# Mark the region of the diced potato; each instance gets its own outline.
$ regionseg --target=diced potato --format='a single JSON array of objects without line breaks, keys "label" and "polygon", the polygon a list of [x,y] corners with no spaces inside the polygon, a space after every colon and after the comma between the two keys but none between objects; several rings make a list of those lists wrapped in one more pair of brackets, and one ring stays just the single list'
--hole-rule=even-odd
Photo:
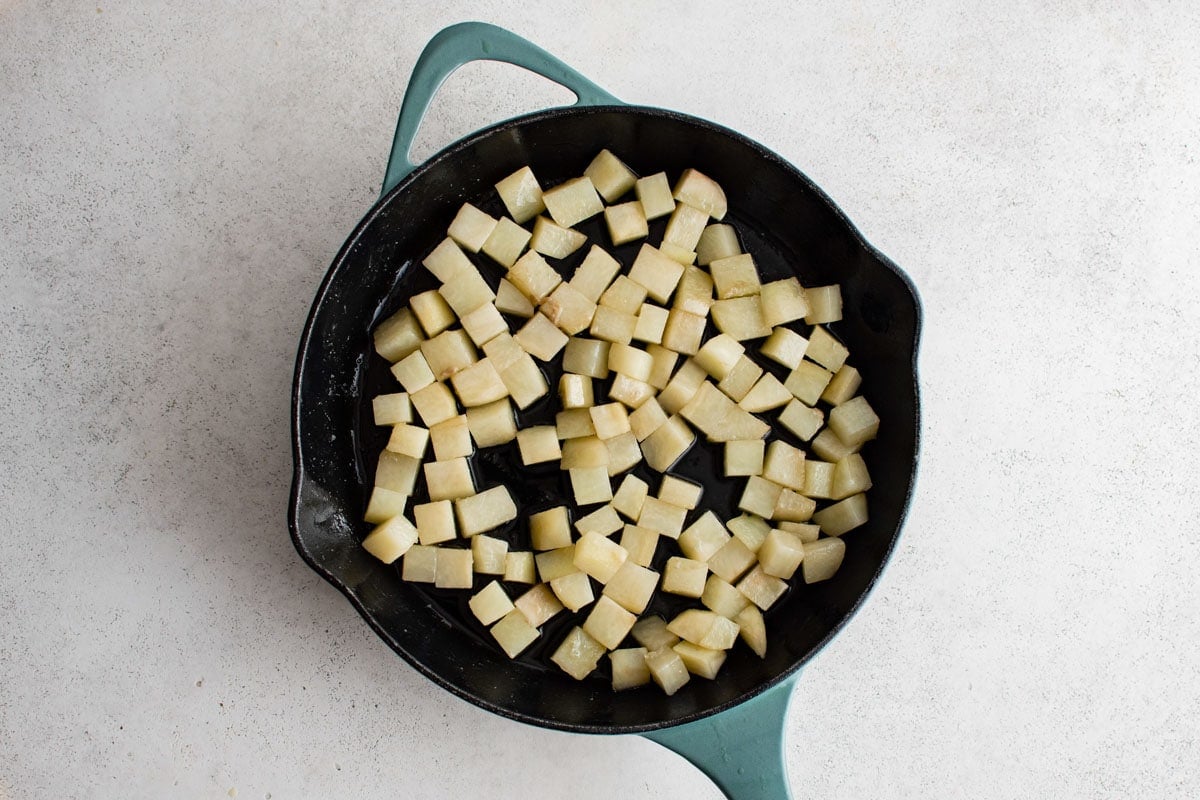
[{"label": "diced potato", "polygon": [[781,424],[803,441],[809,441],[820,430],[824,423],[824,412],[816,408],[812,408],[793,398],[787,405],[777,418]]},{"label": "diced potato", "polygon": [[407,393],[392,393],[377,396],[372,399],[373,418],[376,425],[392,425],[412,422],[413,418],[410,399]]},{"label": "diced potato", "polygon": [[602,534],[589,531],[582,534],[575,544],[573,562],[576,568],[603,584],[608,582],[628,556],[627,552],[617,544]]},{"label": "diced potato", "polygon": [[454,396],[448,387],[441,383],[433,383],[415,392],[410,394],[410,399],[417,412],[426,426],[431,427],[450,419],[458,415],[458,406]]},{"label": "diced potato", "polygon": [[390,564],[405,554],[418,540],[417,530],[408,519],[401,515],[387,520],[374,528],[365,538],[362,543],[363,548],[373,556],[385,563]]},{"label": "diced potato", "polygon": [[650,400],[654,398],[655,392],[654,387],[643,381],[624,374],[617,374],[610,387],[608,394],[609,398],[618,402],[631,409],[637,409]]},{"label": "diced potato", "polygon": [[820,526],[815,524],[802,522],[784,521],[777,522],[778,529],[788,532],[798,537],[800,541],[806,543],[815,541],[819,538],[820,530]]},{"label": "diced potato", "polygon": [[534,586],[519,597],[514,602],[515,607],[523,614],[530,626],[539,627],[562,611],[564,607],[547,584],[542,583]]},{"label": "diced potato", "polygon": [[410,354],[391,366],[391,371],[393,375],[410,394],[417,391],[434,382],[435,378],[423,354],[418,350]]},{"label": "diced potato", "polygon": [[800,566],[804,556],[804,544],[796,535],[774,528],[767,536],[757,554],[759,562],[764,572],[768,575],[788,581]]},{"label": "diced potato", "polygon": [[672,648],[649,651],[644,659],[655,683],[670,697],[689,681],[689,673],[681,657]]},{"label": "diced potato", "polygon": [[685,169],[673,188],[673,196],[676,200],[706,212],[709,216],[718,221],[724,218],[727,208],[727,201],[724,191],[717,182],[695,169]]},{"label": "diced potato", "polygon": [[464,203],[449,226],[448,235],[465,250],[474,253],[479,253],[484,244],[493,232],[497,224],[497,220],[469,203]]},{"label": "diced potato", "polygon": [[409,495],[376,486],[372,488],[367,508],[364,514],[364,521],[375,524],[381,523],[395,516],[404,514]]},{"label": "diced potato", "polygon": [[577,680],[581,680],[595,670],[600,659],[606,651],[604,646],[579,627],[574,627],[567,635],[551,657],[551,660],[565,672]]},{"label": "diced potato", "polygon": [[437,555],[441,548],[414,544],[410,548],[403,557],[401,577],[405,581],[423,583],[434,583],[436,579],[436,571]]},{"label": "diced potato", "polygon": [[467,409],[466,416],[469,431],[477,446],[482,447],[489,447],[514,441],[517,431],[511,405],[507,399],[502,399],[486,405]]},{"label": "diced potato", "polygon": [[720,442],[761,438],[769,432],[770,426],[735,404],[712,383],[705,381],[701,385],[695,395],[678,413],[703,432],[710,441]]},{"label": "diced potato", "polygon": [[450,281],[441,285],[437,290],[453,311],[461,318],[485,304],[495,302],[496,296],[484,279],[472,265],[470,269],[458,271]]},{"label": "diced potato", "polygon": [[574,288],[594,303],[598,301],[620,271],[621,267],[619,262],[599,246],[593,245],[569,281]]},{"label": "diced potato", "polygon": [[425,335],[431,337],[437,335],[454,324],[456,317],[453,311],[446,303],[443,297],[435,290],[431,290],[414,295],[409,299],[410,307],[420,323]]},{"label": "diced potato", "polygon": [[804,487],[796,489],[811,498],[829,499],[832,495],[832,487],[835,464],[823,461],[809,460],[804,464]]},{"label": "diced potato", "polygon": [[628,552],[627,562],[646,567],[650,566],[654,558],[660,534],[635,525],[625,525],[623,529],[619,544]]},{"label": "diced potato", "polygon": [[646,528],[673,539],[678,538],[683,527],[687,509],[682,508],[652,497],[645,497],[637,521],[638,526]]},{"label": "diced potato", "polygon": [[663,239],[664,243],[669,243],[687,251],[694,251],[708,221],[708,216],[705,212],[684,203],[676,206],[668,221]]},{"label": "diced potato", "polygon": [[809,303],[806,291],[796,277],[767,283],[762,286],[761,293],[764,320],[768,326],[773,327],[805,318],[809,311]]},{"label": "diced potato", "polygon": [[736,440],[725,443],[724,456],[724,473],[726,477],[761,475],[764,462],[765,442],[760,439],[755,440]]},{"label": "diced potato", "polygon": [[785,382],[785,386],[795,397],[808,406],[814,406],[817,402],[831,379],[832,375],[829,371],[810,361],[803,361],[797,368],[790,373]]},{"label": "diced potato", "polygon": [[649,668],[646,662],[647,650],[643,647],[617,649],[609,653],[612,676],[612,687],[614,692],[637,687],[649,683],[651,679]]},{"label": "diced potato", "polygon": [[476,350],[467,333],[459,328],[445,331],[437,336],[421,343],[420,350],[435,380],[442,381],[478,360]]},{"label": "diced potato", "polygon": [[588,328],[592,321],[596,310],[596,304],[568,283],[561,283],[548,297],[539,310],[565,334],[574,335]]},{"label": "diced potato", "polygon": [[680,657],[688,671],[690,673],[709,680],[715,679],[727,655],[726,651],[704,648],[685,641],[675,645],[673,649]]},{"label": "diced potato", "polygon": [[658,499],[675,506],[689,510],[696,509],[703,494],[703,486],[669,475],[664,475],[660,484]]},{"label": "diced potato", "polygon": [[839,284],[826,286],[806,288],[806,293],[809,304],[809,311],[804,318],[809,325],[826,324],[842,320],[842,298]]},{"label": "diced potato", "polygon": [[749,476],[738,506],[739,509],[764,518],[770,518],[774,512],[776,504],[783,487],[759,476]]},{"label": "diced potato", "polygon": [[812,440],[811,447],[814,454],[827,461],[835,462],[852,453],[860,452],[862,444],[852,445],[846,444],[835,434],[831,428],[826,427]]},{"label": "diced potato", "polygon": [[813,328],[805,354],[806,357],[834,372],[841,369],[849,355],[849,350],[822,327],[818,325]]},{"label": "diced potato", "polygon": [[860,445],[876,437],[879,427],[879,419],[865,398],[860,395],[844,402],[831,410],[829,414],[829,427],[841,441],[851,446]]},{"label": "diced potato", "polygon": [[739,625],[739,637],[761,658],[765,658],[767,650],[767,639],[764,619],[760,610],[755,605],[747,605],[734,619]]},{"label": "diced potato", "polygon": [[387,450],[403,454],[413,458],[420,459],[424,457],[429,441],[429,431],[424,428],[407,424],[401,424],[393,427],[392,433],[386,446]]},{"label": "diced potato", "polygon": [[709,266],[716,291],[716,296],[720,300],[760,294],[761,286],[757,269],[753,257],[749,254],[741,254],[713,261]]},{"label": "diced potato", "polygon": [[694,398],[705,382],[706,374],[702,368],[692,359],[688,359],[673,376],[659,395],[657,399],[662,408],[669,413],[677,413]]},{"label": "diced potato", "polygon": [[560,440],[591,437],[595,437],[595,430],[591,420],[589,408],[580,408],[561,411],[556,414],[556,434]]},{"label": "diced potato", "polygon": [[829,579],[838,571],[844,558],[845,550],[845,542],[838,537],[821,539],[804,545],[805,553],[802,570],[805,583],[809,584]]},{"label": "diced potato", "polygon": [[509,551],[505,557],[505,564],[503,578],[506,582],[523,583],[531,584],[536,582],[537,578],[536,567],[533,553],[526,551]]},{"label": "diced potato", "polygon": [[568,339],[567,335],[557,328],[552,321],[541,313],[537,313],[513,336],[525,351],[542,361],[551,361],[567,343]]},{"label": "diced potato", "polygon": [[494,303],[497,309],[503,313],[526,318],[531,317],[535,312],[534,306],[524,294],[505,278],[501,278],[498,286],[496,299]]},{"label": "diced potato", "polygon": [[554,550],[568,546],[572,543],[571,529],[567,506],[558,506],[530,515],[529,520],[529,527],[532,547],[538,551]]},{"label": "diced potato", "polygon": [[579,437],[565,440],[562,448],[561,469],[569,470],[578,468],[607,467],[609,460],[609,452],[603,441],[593,435],[589,437]]},{"label": "diced potato", "polygon": [[698,598],[702,595],[708,573],[708,567],[705,561],[675,556],[668,559],[663,575],[662,591],[687,597]]},{"label": "diced potato", "polygon": [[468,606],[477,619],[484,625],[491,625],[512,611],[515,607],[500,583],[493,580],[469,599]]},{"label": "diced potato", "polygon": [[531,356],[524,353],[517,361],[503,370],[500,375],[502,382],[518,408],[523,410],[542,397],[549,393],[549,386],[543,373]]},{"label": "diced potato", "polygon": [[612,492],[607,466],[569,469],[569,475],[575,500],[578,505],[588,505],[596,503],[604,503],[612,500]]},{"label": "diced potato", "polygon": [[649,377],[653,363],[653,358],[645,351],[628,344],[612,344],[609,351],[609,370],[643,381]]},{"label": "diced potato", "polygon": [[553,550],[540,552],[535,555],[535,563],[540,579],[544,582],[551,582],[557,579],[580,571],[574,566],[574,557],[575,549],[574,545],[568,545]]},{"label": "diced potato", "polygon": [[833,500],[840,500],[864,492],[873,485],[865,462],[859,454],[849,454],[835,464],[830,495]]},{"label": "diced potato", "polygon": [[763,316],[760,295],[755,294],[749,296],[737,297],[715,301],[710,310],[713,321],[717,329],[728,334],[738,341],[744,341],[768,336],[772,328],[766,324]]},{"label": "diced potato", "polygon": [[697,263],[702,266],[706,266],[714,261],[734,256],[743,253],[734,226],[726,224],[713,224],[707,226],[702,233],[696,246],[697,256]]},{"label": "diced potato", "polygon": [[476,535],[471,540],[471,548],[474,571],[481,574],[496,575],[503,575],[506,568],[508,545],[506,541],[483,535]]},{"label": "diced potato", "polygon": [[701,598],[701,602],[705,607],[718,614],[729,619],[734,619],[746,606],[751,605],[750,601],[735,587],[727,581],[715,574],[708,577]]},{"label": "diced potato", "polygon": [[639,310],[632,338],[638,341],[657,344],[661,343],[669,313],[667,309],[648,303],[643,303]]},{"label": "diced potato", "polygon": [[516,222],[525,222],[545,210],[545,205],[542,190],[531,168],[524,166],[495,185],[496,190],[509,213]]},{"label": "diced potato", "polygon": [[626,475],[614,496],[611,504],[619,513],[631,520],[636,520],[640,513],[645,500],[648,495],[648,486],[645,481],[633,475]]},{"label": "diced potato", "polygon": [[460,532],[466,538],[498,527],[515,519],[517,515],[517,508],[507,488],[503,485],[498,485],[477,494],[459,499],[455,503],[455,510]]},{"label": "diced potato", "polygon": [[843,365],[833,376],[822,395],[820,399],[834,406],[840,405],[855,396],[862,382],[861,375],[857,369],[848,365]]},{"label": "diced potato", "polygon": [[547,210],[556,223],[564,227],[571,227],[582,221],[602,212],[604,205],[589,177],[581,177],[564,182],[552,189],[545,191],[543,197]]},{"label": "diced potato", "polygon": [[645,243],[641,248],[629,272],[629,279],[646,289],[648,296],[660,303],[666,303],[675,290],[684,271],[684,266],[664,255],[657,248]]},{"label": "diced potato", "polygon": [[[522,254],[532,235],[529,231],[507,217],[502,217],[483,245],[482,252],[507,269],[512,267]],[[505,309],[498,296],[497,305],[507,313],[516,313]],[[502,282],[500,294],[504,294]]]},{"label": "diced potato", "polygon": [[607,504],[576,521],[575,528],[581,534],[590,532],[597,533],[603,536],[608,536],[622,529],[623,524],[612,504]]},{"label": "diced potato", "polygon": [[671,189],[665,172],[661,172],[637,180],[635,185],[636,195],[643,208],[646,217],[651,220],[670,214],[674,209],[676,204],[672,196]]},{"label": "diced potato", "polygon": [[717,385],[719,390],[735,402],[740,402],[751,390],[763,374],[763,370],[750,358],[743,356],[738,361],[731,371]]},{"label": "diced potato", "polygon": [[741,540],[752,552],[757,552],[771,528],[765,520],[757,516],[749,514],[744,514],[729,520],[726,524],[727,529],[737,538]]},{"label": "diced potato", "polygon": [[736,642],[738,627],[732,620],[711,611],[696,609],[686,609],[668,623],[667,629],[687,641],[712,649],[728,650]]},{"label": "diced potato", "polygon": [[526,353],[506,330],[484,343],[482,347],[486,357],[490,359],[494,367],[501,372],[522,358]]},{"label": "diced potato", "polygon": [[423,266],[441,282],[445,283],[454,279],[459,275],[475,270],[474,266],[454,240],[448,237],[438,244],[422,262]]},{"label": "diced potato", "polygon": [[463,316],[461,320],[463,328],[476,346],[481,346],[486,342],[500,335],[509,333],[508,327],[500,312],[493,303],[486,303],[475,310]]},{"label": "diced potato", "polygon": [[707,560],[709,569],[717,576],[729,582],[734,582],[756,563],[756,554],[752,551],[738,538],[730,538],[722,547]]},{"label": "diced potato", "polygon": [[506,278],[534,304],[540,304],[562,281],[561,276],[545,260],[540,254],[531,250],[519,258],[508,271]]},{"label": "diced potato", "polygon": [[439,549],[436,566],[435,587],[445,589],[470,589],[473,585],[473,558],[471,550],[444,547]]},{"label": "diced potato", "polygon": [[616,649],[628,634],[637,620],[636,615],[623,608],[609,596],[602,595],[598,600],[582,626],[583,630],[607,649]]},{"label": "diced potato", "polygon": [[425,477],[431,500],[455,500],[472,496],[476,493],[473,477],[466,458],[456,458],[446,461],[426,461],[423,466]]},{"label": "diced potato", "polygon": [[810,519],[815,510],[815,500],[791,489],[784,489],[777,500],[775,508],[771,515],[771,519],[782,522],[804,522]]},{"label": "diced potato", "polygon": [[652,371],[646,382],[657,390],[662,390],[668,383],[673,373],[678,360],[679,354],[658,344],[649,344],[646,349],[653,359]]},{"label": "diced potato", "polygon": [[776,440],[768,445],[764,461],[763,477],[779,485],[798,491],[803,491],[806,479],[806,465],[804,452],[782,441]]},{"label": "diced potato", "polygon": [[708,316],[714,300],[713,296],[714,284],[710,275],[705,270],[690,266],[685,269],[680,279],[674,300],[674,307],[699,316]]},{"label": "diced potato", "polygon": [[660,616],[652,615],[640,619],[631,630],[631,634],[638,643],[649,650],[655,650],[663,648],[668,648],[680,641],[679,637],[667,629],[667,623]]},{"label": "diced potato", "polygon": [[678,536],[679,549],[690,559],[706,562],[730,540],[730,536],[721,522],[712,511],[708,510]]},{"label": "diced potato", "polygon": [[490,632],[507,655],[511,658],[515,658],[532,644],[540,635],[537,629],[530,625],[520,611],[514,609],[493,626]]},{"label": "diced potato", "polygon": [[726,334],[720,334],[706,341],[696,353],[694,360],[711,376],[718,381],[726,378],[744,356],[745,350],[744,346]]},{"label": "diced potato", "polygon": [[589,331],[592,336],[607,342],[627,344],[632,341],[633,333],[636,328],[637,318],[634,314],[624,312],[605,305],[599,305],[596,310]]},{"label": "diced potato", "polygon": [[686,267],[693,264],[696,257],[696,252],[692,251],[668,241],[664,241],[659,245],[659,249],[662,254]]},{"label": "diced potato", "polygon": [[738,404],[741,408],[753,413],[760,413],[782,407],[793,401],[793,397],[789,390],[772,374],[766,372],[751,390]]},{"label": "diced potato", "polygon": [[462,405],[468,408],[482,406],[508,396],[509,392],[500,374],[489,359],[485,357],[451,376],[451,383]]},{"label": "diced potato", "polygon": [[629,415],[629,419],[631,430],[639,442],[643,441],[666,422],[668,417],[655,398],[651,397]]},{"label": "diced potato", "polygon": [[768,575],[759,564],[738,583],[736,588],[761,610],[766,611],[787,591],[788,584],[778,578]]},{"label": "diced potato", "polygon": [[385,450],[378,457],[374,486],[390,490],[411,497],[420,469],[421,463],[418,459]]},{"label": "diced potato", "polygon": [[591,377],[570,373],[565,373],[560,377],[559,388],[560,405],[564,409],[588,409],[595,404],[593,384]]},{"label": "diced potato", "polygon": [[677,307],[671,309],[663,332],[662,341],[663,346],[676,352],[691,355],[696,354],[700,348],[707,322],[706,318],[683,310]]},{"label": "diced potato", "polygon": [[573,612],[578,611],[594,601],[594,592],[588,575],[577,570],[551,580],[549,584],[556,597],[567,609]]},{"label": "diced potato", "polygon": [[636,200],[604,208],[604,216],[611,240],[614,245],[620,245],[646,237],[648,233],[648,225],[640,202]]},{"label": "diced potato", "polygon": [[375,327],[373,335],[374,346],[379,355],[393,363],[403,358],[418,348],[424,337],[416,317],[409,308],[403,308]]},{"label": "diced potato", "polygon": [[868,508],[865,494],[856,494],[829,506],[813,514],[812,520],[819,525],[824,533],[832,537],[838,537],[868,522]]},{"label": "diced potato", "polygon": [[776,327],[759,349],[760,354],[790,369],[794,369],[801,363],[808,345],[808,340],[789,328]]},{"label": "diced potato", "polygon": [[582,233],[571,228],[561,226],[546,217],[540,216],[535,219],[530,246],[534,251],[553,258],[565,258],[580,248],[586,241],[587,237]]},{"label": "diced potato", "polygon": [[617,402],[592,407],[589,412],[591,416],[597,437],[603,440],[631,431],[627,412],[623,406]]},{"label": "diced potato", "polygon": [[646,463],[653,469],[659,472],[665,472],[675,465],[695,441],[695,435],[681,416],[676,415],[671,417],[640,444]]},{"label": "diced potato", "polygon": [[619,275],[604,292],[600,298],[598,305],[628,314],[636,315],[639,311],[647,296],[646,288],[623,275]]},{"label": "diced potato", "polygon": [[420,543],[428,546],[452,540],[457,536],[452,503],[448,500],[440,500],[414,506],[413,512]]},{"label": "diced potato", "polygon": [[609,457],[607,466],[610,477],[614,476],[633,468],[643,460],[643,455],[636,439],[631,432],[626,432],[603,441],[609,452]]},{"label": "diced potato", "polygon": [[601,379],[608,377],[608,361],[611,344],[607,341],[584,338],[573,337],[566,343],[563,359],[563,371],[587,376],[592,378]]},{"label": "diced potato", "polygon": [[558,460],[562,455],[555,427],[547,425],[526,428],[518,431],[517,436],[519,451],[524,464],[529,465]]},{"label": "diced potato", "polygon": [[602,149],[584,171],[584,175],[590,179],[594,187],[606,203],[611,203],[635,187],[637,177],[624,163],[609,150]]}]

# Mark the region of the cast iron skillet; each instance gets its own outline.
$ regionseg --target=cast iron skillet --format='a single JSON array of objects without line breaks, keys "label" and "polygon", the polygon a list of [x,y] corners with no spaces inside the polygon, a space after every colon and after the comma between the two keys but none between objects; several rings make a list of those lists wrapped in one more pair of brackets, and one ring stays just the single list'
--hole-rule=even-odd
[{"label": "cast iron skillet", "polygon": [[[295,473],[289,519],[294,545],[312,568],[343,592],[385,642],[427,677],[469,702],[512,719],[549,728],[588,733],[642,733],[689,757],[733,797],[789,797],[781,754],[782,727],[792,683],[800,667],[839,631],[875,583],[897,539],[913,486],[919,431],[916,356],[921,309],[908,277],[864,240],[833,202],[793,166],[749,139],[710,122],[659,109],[627,106],[542,50],[499,27],[468,22],[444,30],[432,40],[415,67],[404,101],[381,198],[350,235],[325,276],[306,323],[298,353],[293,398]],[[387,436],[370,422],[370,397],[397,388],[370,344],[372,326],[432,284],[419,265],[464,200],[502,214],[492,183],[528,163],[545,186],[576,176],[600,148],[610,148],[641,174],[696,167],[725,187],[733,221],[766,280],[796,274],[805,285],[841,283],[845,317],[831,327],[849,347],[864,379],[863,392],[882,418],[881,435],[864,450],[873,476],[869,524],[847,535],[846,561],[834,581],[793,588],[768,614],[769,651],[762,661],[741,646],[732,651],[717,681],[695,679],[671,698],[653,687],[614,694],[599,677],[578,682],[543,664],[549,641],[512,663],[463,610],[459,595],[401,582],[397,567],[375,561],[359,544],[367,529],[362,520],[375,457]],[[485,58],[522,65],[575,91],[578,104],[516,118],[462,139],[415,169],[406,157],[421,117],[438,86],[458,65]],[[524,470],[513,452],[502,450],[482,459],[476,475],[481,487],[505,481],[525,514],[552,505],[561,488],[557,470]],[[726,518],[735,514],[736,492],[720,478],[720,451],[700,445],[673,471],[705,483],[705,503]],[[522,426],[553,413],[548,400],[519,415]],[[637,245],[613,250],[626,265]],[[594,241],[608,241],[598,228],[584,229]],[[587,248],[562,264],[569,272]],[[500,272],[483,267],[493,286]]]}]

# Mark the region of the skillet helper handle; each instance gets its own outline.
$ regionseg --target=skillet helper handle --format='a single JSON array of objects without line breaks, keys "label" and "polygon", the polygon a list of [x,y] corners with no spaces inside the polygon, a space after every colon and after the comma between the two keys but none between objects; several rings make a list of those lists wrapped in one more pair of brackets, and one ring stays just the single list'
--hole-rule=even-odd
[{"label": "skillet helper handle", "polygon": [[415,65],[404,96],[381,193],[385,195],[416,167],[409,159],[410,149],[421,121],[439,87],[450,74],[467,63],[482,60],[507,62],[527,69],[570,90],[578,97],[575,106],[622,105],[621,101],[543,49],[503,28],[481,22],[463,22],[443,29],[430,40]]},{"label": "skillet helper handle", "polygon": [[749,701],[710,717],[682,725],[648,732],[642,735],[672,750],[691,762],[712,779],[730,800],[791,800],[792,796],[788,784],[783,746],[787,711],[797,675],[793,674],[781,683]]}]

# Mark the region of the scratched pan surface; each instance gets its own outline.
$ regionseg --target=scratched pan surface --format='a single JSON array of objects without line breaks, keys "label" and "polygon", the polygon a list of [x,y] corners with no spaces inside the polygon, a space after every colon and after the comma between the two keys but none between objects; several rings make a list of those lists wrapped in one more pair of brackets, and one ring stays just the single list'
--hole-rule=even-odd
[{"label": "scratched pan surface", "polygon": [[[802,666],[848,619],[874,583],[891,552],[906,510],[914,476],[919,426],[915,360],[921,312],[916,295],[904,274],[866,243],[831,200],[790,164],[747,138],[703,120],[657,109],[624,106],[556,109],[504,122],[452,145],[407,177],[366,215],[336,257],[317,295],[301,341],[292,401],[296,472],[289,515],[293,539],[304,560],[344,593],[390,647],[439,685],[495,713],[541,726],[590,733],[633,733],[679,724],[727,709],[773,686]],[[796,275],[804,285],[841,284],[845,319],[829,327],[846,343],[863,378],[863,393],[882,419],[880,436],[863,450],[874,480],[868,524],[846,535],[846,560],[835,579],[808,587],[799,580],[766,616],[770,648],[761,661],[744,646],[735,647],[716,681],[694,679],[671,698],[652,686],[614,694],[608,685],[607,658],[598,673],[578,683],[547,662],[563,633],[584,615],[560,614],[528,652],[511,662],[466,609],[465,594],[401,582],[397,565],[383,565],[360,548],[368,526],[361,521],[387,431],[372,424],[370,402],[374,394],[401,391],[370,344],[372,326],[435,284],[419,262],[443,238],[450,219],[465,200],[496,216],[503,213],[493,182],[528,163],[545,187],[576,176],[601,148],[609,148],[641,175],[665,170],[672,179],[688,166],[699,169],[723,185],[744,249],[754,255],[764,281]],[[514,444],[483,452],[474,469],[479,489],[504,482],[516,500],[521,517],[495,534],[517,549],[529,549],[525,516],[572,498],[557,464],[524,467]],[[721,478],[721,448],[700,441],[671,472],[704,485],[701,509],[712,508],[724,520],[734,515],[743,481]],[[557,398],[552,394],[518,415],[518,426],[552,422]],[[484,256],[473,259],[494,289],[503,271]],[[580,226],[592,242],[609,245],[598,217]],[[569,277],[588,247],[553,264]],[[610,249],[628,269],[640,242]],[[669,615],[680,606],[661,593],[649,610]],[[654,566],[659,570],[674,550],[661,541]],[[633,471],[657,489],[657,478],[643,465]],[[560,374],[556,366],[544,367],[553,390]],[[651,226],[650,242],[660,241],[664,221]],[[512,597],[528,587],[506,585]],[[785,374],[763,358],[760,366]]]}]

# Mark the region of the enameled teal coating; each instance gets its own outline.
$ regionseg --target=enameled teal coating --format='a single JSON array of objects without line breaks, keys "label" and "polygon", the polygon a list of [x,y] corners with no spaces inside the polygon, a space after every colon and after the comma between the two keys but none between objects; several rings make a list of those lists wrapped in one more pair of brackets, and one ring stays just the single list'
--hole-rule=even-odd
[{"label": "enameled teal coating", "polygon": [[386,194],[416,167],[409,161],[409,152],[421,121],[433,97],[444,80],[458,68],[473,61],[488,60],[505,62],[520,66],[567,88],[577,96],[576,106],[620,105],[621,101],[552,55],[528,41],[504,29],[486,23],[466,22],[448,27],[435,35],[416,62],[404,96],[381,194]]}]

